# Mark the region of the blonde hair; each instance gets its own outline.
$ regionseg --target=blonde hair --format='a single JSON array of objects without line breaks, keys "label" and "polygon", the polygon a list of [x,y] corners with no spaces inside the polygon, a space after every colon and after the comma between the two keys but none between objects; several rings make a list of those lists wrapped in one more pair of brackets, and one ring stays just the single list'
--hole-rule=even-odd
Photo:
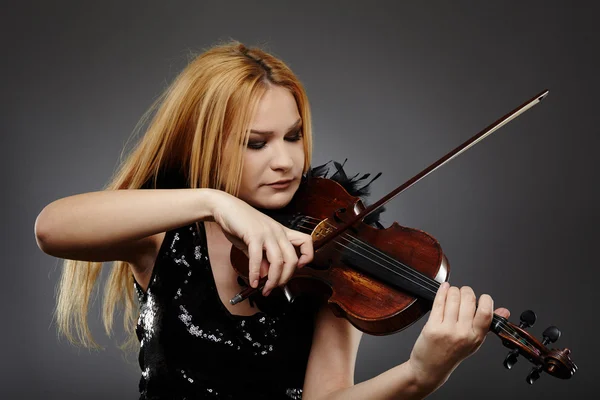
[{"label": "blonde hair", "polygon": [[[137,189],[152,181],[155,188],[158,175],[166,169],[179,169],[189,188],[206,187],[220,189],[234,195],[238,194],[243,166],[243,153],[248,140],[250,125],[259,100],[272,84],[287,88],[295,98],[303,124],[305,161],[304,172],[310,167],[312,148],[311,118],[308,100],[303,86],[286,64],[272,55],[258,48],[248,48],[236,41],[213,46],[192,60],[143,116],[135,130],[156,110],[144,134],[125,160],[121,164],[104,190]],[[100,274],[102,263],[66,259],[59,284],[55,314],[59,333],[67,337],[71,343],[91,348],[101,348],[92,337],[87,321],[91,293]],[[138,315],[134,294],[134,279],[128,263],[116,260],[105,285],[102,317],[105,330],[108,336],[112,334],[114,314],[118,306],[122,306],[124,328],[128,338],[119,347],[124,350],[138,348],[135,326]]]}]

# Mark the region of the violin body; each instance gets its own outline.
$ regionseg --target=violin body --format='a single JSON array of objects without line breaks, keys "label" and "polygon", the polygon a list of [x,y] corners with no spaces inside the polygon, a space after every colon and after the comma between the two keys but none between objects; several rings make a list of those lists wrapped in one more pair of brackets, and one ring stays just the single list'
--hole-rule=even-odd
[{"label": "violin body", "polygon": [[[403,227],[396,223],[385,229],[377,229],[360,221],[350,228],[342,238],[315,251],[313,262],[297,270],[287,285],[292,293],[310,293],[324,297],[336,316],[345,318],[361,331],[374,335],[385,335],[397,332],[411,325],[427,313],[431,307],[431,292],[419,294],[421,287],[397,276],[390,268],[394,268],[401,263],[440,283],[448,279],[449,264],[437,240],[421,230]],[[293,211],[293,224],[290,228],[310,233],[315,244],[323,237],[347,220],[349,213],[358,214],[365,208],[360,198],[352,196],[338,183],[329,179],[312,177],[305,185],[301,185],[293,200],[286,208]],[[232,252],[232,265],[242,277],[248,278],[248,261],[240,250]],[[389,258],[396,262],[390,263]]]}]

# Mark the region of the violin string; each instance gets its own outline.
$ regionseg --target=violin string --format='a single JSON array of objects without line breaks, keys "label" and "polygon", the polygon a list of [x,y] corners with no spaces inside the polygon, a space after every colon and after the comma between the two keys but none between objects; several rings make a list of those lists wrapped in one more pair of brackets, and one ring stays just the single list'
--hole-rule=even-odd
[{"label": "violin string", "polygon": [[[350,242],[359,243],[365,248],[370,248],[373,255],[385,259],[390,263],[400,267],[402,269],[407,273],[411,275],[415,278],[421,281],[425,282],[425,284],[430,286],[421,285],[421,286],[430,290],[434,293],[436,292],[440,285],[440,283],[415,270],[392,258],[386,254],[349,234],[343,233],[341,237],[349,241]],[[333,225],[329,224],[332,228],[336,228]],[[392,272],[396,272],[388,268],[386,268]],[[304,228],[310,229],[308,226]],[[417,283],[412,281],[410,282]]]},{"label": "violin string", "polygon": [[[341,237],[357,247],[370,248],[381,255],[375,254],[372,250],[370,253],[389,263],[398,265],[404,269],[407,272],[431,285],[434,283],[439,287],[440,283],[416,271],[392,258],[386,254],[347,233],[343,233]],[[524,342],[530,349],[536,353],[538,352],[533,345],[531,345],[529,341],[518,334],[518,332],[507,326],[503,320],[494,313],[493,318],[493,322],[497,324],[499,328],[518,341],[522,343]],[[370,261],[380,266],[397,275],[402,277],[423,288],[435,294],[436,292],[430,287],[418,283],[412,280],[401,273],[378,262],[345,245],[338,241],[337,243],[343,247],[348,249],[366,258]],[[298,225],[300,227],[312,231],[311,227]],[[306,215],[303,219],[306,218],[317,219]],[[333,228],[336,226],[329,224],[327,224]],[[311,223],[309,220],[305,222]],[[341,252],[338,248],[337,250]]]},{"label": "violin string", "polygon": [[[429,281],[429,278],[424,276],[418,276],[422,275],[416,271],[412,271],[407,267],[400,263],[399,264],[407,273],[420,280],[424,281],[428,285],[421,284],[418,282],[405,275],[403,275],[397,271],[382,264],[378,262],[374,259],[368,257],[349,247],[338,241],[336,243],[366,258],[370,261],[378,265],[395,274],[404,278],[418,286],[428,291],[434,296],[437,290]],[[347,236],[352,236],[347,234],[343,234],[340,238],[344,239],[353,244],[357,247],[362,247],[359,245],[355,245],[360,241],[348,239]],[[381,257],[371,252],[376,257]],[[309,229],[307,228],[309,227],[303,226],[301,227]],[[435,280],[434,282],[438,283],[439,288],[439,283]]]}]

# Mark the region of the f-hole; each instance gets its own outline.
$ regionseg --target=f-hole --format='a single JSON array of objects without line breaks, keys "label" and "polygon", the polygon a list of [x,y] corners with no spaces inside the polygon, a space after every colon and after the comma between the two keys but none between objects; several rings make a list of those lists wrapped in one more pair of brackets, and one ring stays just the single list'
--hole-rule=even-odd
[{"label": "f-hole", "polygon": [[[341,223],[345,222],[342,214],[345,214],[347,210],[344,206],[341,208],[337,209],[334,214],[334,220],[338,223],[342,224]],[[356,228],[353,226],[349,226],[348,230],[356,234],[358,232]]]},{"label": "f-hole", "polygon": [[340,215],[340,214],[344,214],[346,212],[346,208],[342,208],[344,207],[337,209],[334,214],[334,218],[337,223],[342,223],[344,222]]}]

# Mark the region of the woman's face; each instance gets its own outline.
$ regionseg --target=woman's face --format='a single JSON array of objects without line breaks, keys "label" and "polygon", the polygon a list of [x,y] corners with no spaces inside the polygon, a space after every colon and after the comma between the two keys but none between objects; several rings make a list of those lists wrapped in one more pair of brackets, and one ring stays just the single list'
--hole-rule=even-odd
[{"label": "woman's face", "polygon": [[256,113],[250,126],[251,131],[248,146],[245,150],[241,185],[238,197],[257,208],[274,209],[283,207],[288,204],[299,186],[303,170],[305,158],[301,126],[302,122],[295,99],[287,89],[273,85],[265,94],[260,101]]}]

